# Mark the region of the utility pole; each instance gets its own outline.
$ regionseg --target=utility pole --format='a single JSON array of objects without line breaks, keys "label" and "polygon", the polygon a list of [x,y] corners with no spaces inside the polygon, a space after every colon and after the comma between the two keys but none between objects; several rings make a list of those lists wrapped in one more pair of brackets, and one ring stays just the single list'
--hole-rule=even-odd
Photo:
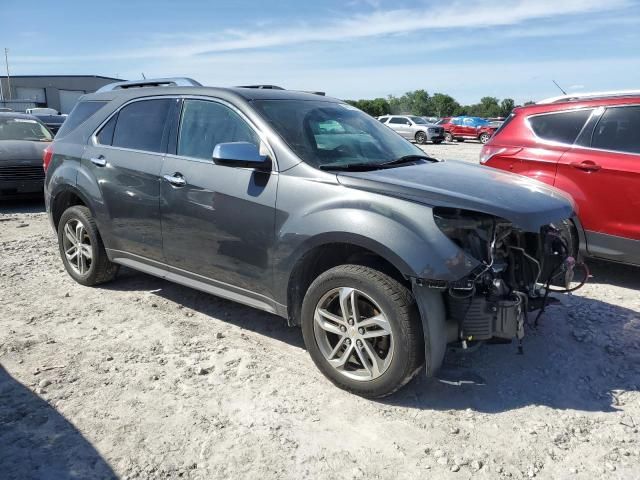
[{"label": "utility pole", "polygon": [[8,58],[8,48],[4,48],[5,54],[5,58],[7,77],[7,87],[9,100],[13,99],[12,98],[10,80],[10,76]]}]

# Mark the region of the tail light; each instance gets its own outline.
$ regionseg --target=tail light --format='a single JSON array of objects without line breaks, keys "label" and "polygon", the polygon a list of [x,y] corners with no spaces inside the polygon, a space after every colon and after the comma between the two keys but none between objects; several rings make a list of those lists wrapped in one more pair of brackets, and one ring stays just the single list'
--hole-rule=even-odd
[{"label": "tail light", "polygon": [[480,159],[479,158],[480,164],[485,164],[492,158],[497,155],[505,156],[509,157],[515,155],[523,149],[520,147],[511,147],[495,146],[490,144],[486,144],[481,148]]},{"label": "tail light", "polygon": [[45,148],[43,152],[43,168],[46,173],[53,156],[53,149],[51,144]]}]

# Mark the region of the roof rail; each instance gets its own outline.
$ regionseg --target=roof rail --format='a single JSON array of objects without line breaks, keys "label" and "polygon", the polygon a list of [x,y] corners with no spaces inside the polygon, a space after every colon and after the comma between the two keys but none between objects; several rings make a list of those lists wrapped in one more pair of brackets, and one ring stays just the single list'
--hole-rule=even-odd
[{"label": "roof rail", "polygon": [[279,86],[273,85],[240,85],[242,86],[237,86],[237,88],[241,88],[262,89],[266,89],[281,90],[285,90],[285,89]]},{"label": "roof rail", "polygon": [[95,92],[97,93],[133,88],[149,87],[168,86],[201,86],[203,85],[193,79],[187,78],[176,77],[174,78],[164,78],[148,79],[129,81],[116,82],[103,86]]},{"label": "roof rail", "polygon": [[615,91],[610,91],[590,92],[570,94],[548,98],[537,102],[537,104],[546,104],[581,100],[588,99],[608,98],[630,96],[640,95],[640,90],[619,90]]}]

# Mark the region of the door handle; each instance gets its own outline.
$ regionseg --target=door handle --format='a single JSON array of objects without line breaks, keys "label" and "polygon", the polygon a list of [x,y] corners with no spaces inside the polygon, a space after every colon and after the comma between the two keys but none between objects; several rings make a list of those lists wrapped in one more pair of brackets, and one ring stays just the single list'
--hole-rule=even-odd
[{"label": "door handle", "polygon": [[105,158],[102,155],[98,157],[91,157],[90,160],[93,164],[97,166],[102,167],[106,166],[107,162]]},{"label": "door handle", "polygon": [[593,172],[597,171],[601,169],[601,166],[591,161],[584,161],[582,162],[571,162],[570,165],[575,168],[578,169],[589,172]]},{"label": "door handle", "polygon": [[183,174],[177,173],[172,174],[174,175],[164,175],[163,177],[166,181],[175,186],[180,187],[186,185],[186,181],[182,175]]}]

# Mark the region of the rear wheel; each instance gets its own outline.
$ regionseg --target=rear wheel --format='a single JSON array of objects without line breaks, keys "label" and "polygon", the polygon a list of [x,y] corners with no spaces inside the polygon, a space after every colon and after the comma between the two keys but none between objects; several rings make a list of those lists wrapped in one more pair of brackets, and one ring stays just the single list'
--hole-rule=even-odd
[{"label": "rear wheel", "polygon": [[315,364],[334,384],[346,390],[366,397],[375,398],[391,394],[411,380],[421,365],[424,357],[423,338],[417,308],[411,292],[394,279],[372,268],[355,265],[343,265],[331,269],[319,276],[308,289],[302,305],[302,327],[305,344]]},{"label": "rear wheel", "polygon": [[60,254],[68,274],[81,285],[91,286],[110,281],[116,276],[119,266],[109,261],[96,225],[89,209],[84,206],[72,206],[63,213],[60,219],[58,229],[58,238]]},{"label": "rear wheel", "polygon": [[482,133],[479,137],[479,139],[480,143],[485,144],[488,142],[491,137],[491,135],[487,133]]},{"label": "rear wheel", "polygon": [[415,139],[416,143],[421,144],[425,144],[427,141],[427,136],[424,132],[420,131],[415,134]]}]

